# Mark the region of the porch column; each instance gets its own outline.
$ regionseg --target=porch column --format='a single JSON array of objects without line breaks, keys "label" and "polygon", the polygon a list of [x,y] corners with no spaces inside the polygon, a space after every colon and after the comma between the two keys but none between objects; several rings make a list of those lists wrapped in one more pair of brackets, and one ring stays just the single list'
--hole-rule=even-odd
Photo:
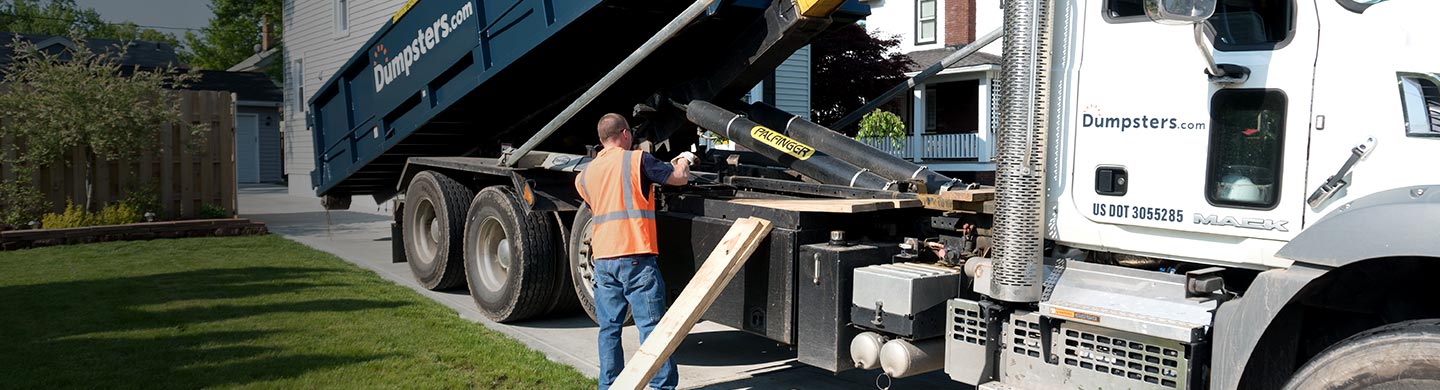
[{"label": "porch column", "polygon": [[924,132],[927,126],[926,107],[925,84],[920,84],[915,86],[912,90],[912,135],[909,146],[912,160],[917,163],[922,162],[923,152],[923,138]]},{"label": "porch column", "polygon": [[993,129],[990,129],[991,107],[991,72],[987,71],[982,73],[978,81],[977,98],[978,109],[976,133],[977,147],[977,156],[978,162],[989,162],[992,157],[992,133]]}]

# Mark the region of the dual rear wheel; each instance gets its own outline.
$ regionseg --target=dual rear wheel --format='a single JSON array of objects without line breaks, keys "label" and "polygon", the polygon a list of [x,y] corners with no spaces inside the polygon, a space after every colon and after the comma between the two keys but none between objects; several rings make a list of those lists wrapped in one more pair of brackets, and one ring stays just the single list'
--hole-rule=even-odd
[{"label": "dual rear wheel", "polygon": [[416,175],[409,184],[403,218],[402,230],[407,261],[418,282],[427,289],[442,290],[468,285],[470,294],[481,311],[493,321],[512,322],[553,313],[569,312],[579,305],[572,290],[565,243],[569,240],[557,213],[530,210],[509,186],[490,186],[473,194],[469,188],[438,172],[426,171]]}]

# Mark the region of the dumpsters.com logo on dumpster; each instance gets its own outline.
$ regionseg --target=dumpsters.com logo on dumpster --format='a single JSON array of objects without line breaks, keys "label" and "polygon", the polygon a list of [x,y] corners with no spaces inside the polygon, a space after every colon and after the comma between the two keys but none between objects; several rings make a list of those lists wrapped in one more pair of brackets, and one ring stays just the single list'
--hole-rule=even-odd
[{"label": "dumpsters.com logo on dumpster", "polygon": [[474,16],[473,2],[466,2],[462,7],[452,14],[443,14],[427,27],[416,31],[416,38],[392,56],[390,50],[382,44],[375,47],[372,52],[372,62],[374,66],[375,92],[379,92],[387,85],[393,83],[397,78],[409,76],[412,65],[420,60],[442,40],[447,38],[465,21]]}]

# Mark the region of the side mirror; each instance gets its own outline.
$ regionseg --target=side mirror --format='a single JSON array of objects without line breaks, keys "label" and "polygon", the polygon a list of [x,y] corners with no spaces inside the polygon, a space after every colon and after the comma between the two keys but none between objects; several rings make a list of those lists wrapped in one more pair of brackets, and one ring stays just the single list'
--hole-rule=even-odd
[{"label": "side mirror", "polygon": [[1158,23],[1177,25],[1202,23],[1212,16],[1216,7],[1217,0],[1144,0],[1144,9],[1151,20]]}]

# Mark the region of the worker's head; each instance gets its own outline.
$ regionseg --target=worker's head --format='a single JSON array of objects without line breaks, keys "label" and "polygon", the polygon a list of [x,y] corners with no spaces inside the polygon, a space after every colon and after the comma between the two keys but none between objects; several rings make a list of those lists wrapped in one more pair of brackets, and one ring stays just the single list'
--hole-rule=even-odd
[{"label": "worker's head", "polygon": [[631,147],[633,140],[633,135],[627,120],[622,115],[614,113],[609,113],[602,116],[597,125],[597,131],[600,142],[606,147],[620,147],[626,149]]}]

